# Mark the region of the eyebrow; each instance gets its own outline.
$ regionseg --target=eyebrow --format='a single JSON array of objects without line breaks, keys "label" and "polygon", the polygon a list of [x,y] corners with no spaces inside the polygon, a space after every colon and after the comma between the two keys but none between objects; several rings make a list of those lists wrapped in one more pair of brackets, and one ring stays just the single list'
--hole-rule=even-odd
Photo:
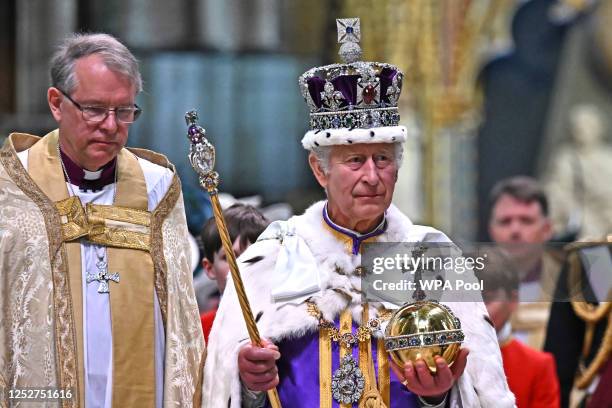
[{"label": "eyebrow", "polygon": [[394,150],[385,148],[383,149],[372,152],[367,153],[356,150],[351,151],[351,150],[348,151],[342,155],[340,156],[342,157],[346,157],[358,155],[359,156],[370,156],[382,154],[391,155],[393,155],[393,151]]},{"label": "eyebrow", "polygon": [[134,108],[135,103],[121,104],[114,105],[102,103],[100,102],[83,102],[79,104],[83,107],[92,107],[107,108],[110,106],[117,108]]},{"label": "eyebrow", "polygon": [[129,102],[121,104],[109,104],[102,102],[93,100],[89,100],[85,98],[84,100],[79,102],[82,106],[93,107],[106,107],[110,106],[117,107],[134,107],[135,103],[136,102]]}]

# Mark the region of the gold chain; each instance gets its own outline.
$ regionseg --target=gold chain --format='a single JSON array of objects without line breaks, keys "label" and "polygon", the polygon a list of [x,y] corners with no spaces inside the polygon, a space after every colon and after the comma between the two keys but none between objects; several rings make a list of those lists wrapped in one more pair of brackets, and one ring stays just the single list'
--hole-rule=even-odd
[{"label": "gold chain", "polygon": [[366,325],[360,325],[357,330],[357,334],[347,333],[341,334],[338,328],[335,327],[334,323],[324,318],[321,311],[315,303],[311,301],[306,301],[308,313],[319,320],[319,328],[328,330],[331,340],[337,342],[346,347],[352,347],[361,342],[364,342],[370,340],[372,333],[381,329],[382,322],[387,320],[391,317],[392,313],[391,311],[384,309],[380,311],[378,317],[370,319]]}]

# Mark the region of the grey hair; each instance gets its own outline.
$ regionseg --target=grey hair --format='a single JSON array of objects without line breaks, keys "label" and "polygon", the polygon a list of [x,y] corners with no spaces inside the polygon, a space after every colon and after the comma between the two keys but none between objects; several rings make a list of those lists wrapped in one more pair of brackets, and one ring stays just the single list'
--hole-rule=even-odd
[{"label": "grey hair", "polygon": [[[324,174],[328,174],[330,164],[330,160],[331,152],[333,146],[319,146],[311,148],[311,153],[313,154],[317,161],[320,167]],[[401,166],[403,158],[403,143],[399,142],[394,142],[394,158],[398,171]]]},{"label": "grey hair", "polygon": [[94,54],[100,55],[105,65],[113,71],[127,77],[136,88],[137,93],[142,91],[142,81],[138,66],[138,62],[131,52],[124,45],[111,35],[102,33],[93,33],[89,34],[72,34],[62,42],[50,60],[50,68],[51,86],[58,88],[70,94],[78,86],[75,70],[75,64],[78,59]]}]

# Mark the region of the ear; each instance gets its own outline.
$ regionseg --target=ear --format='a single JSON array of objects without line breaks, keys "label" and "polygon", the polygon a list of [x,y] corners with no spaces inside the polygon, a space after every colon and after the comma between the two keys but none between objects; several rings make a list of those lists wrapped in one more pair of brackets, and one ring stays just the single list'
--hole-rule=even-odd
[{"label": "ear", "polygon": [[308,158],[309,164],[314,175],[317,180],[321,186],[321,187],[325,189],[327,185],[328,181],[327,175],[326,175],[321,167],[319,162],[315,155],[311,151]]},{"label": "ear", "polygon": [[216,275],[213,269],[213,264],[205,257],[204,257],[201,262],[203,268],[205,272],[209,279],[214,280],[216,280]]},{"label": "ear", "polygon": [[553,233],[553,227],[550,218],[546,217],[544,223],[545,221],[544,230],[544,239],[545,241],[549,241],[552,237]]},{"label": "ear", "polygon": [[63,100],[63,96],[59,90],[54,87],[49,87],[47,94],[47,98],[50,109],[52,114],[54,118],[58,123],[61,121],[62,115],[60,107],[61,103]]}]

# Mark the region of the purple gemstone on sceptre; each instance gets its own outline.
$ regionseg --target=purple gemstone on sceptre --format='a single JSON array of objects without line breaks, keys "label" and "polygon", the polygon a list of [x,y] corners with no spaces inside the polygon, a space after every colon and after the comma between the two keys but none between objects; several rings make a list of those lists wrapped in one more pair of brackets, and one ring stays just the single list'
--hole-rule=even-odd
[{"label": "purple gemstone on sceptre", "polygon": [[352,26],[348,26],[347,28],[346,26],[346,33],[348,34],[352,34],[353,32],[354,31]]}]

